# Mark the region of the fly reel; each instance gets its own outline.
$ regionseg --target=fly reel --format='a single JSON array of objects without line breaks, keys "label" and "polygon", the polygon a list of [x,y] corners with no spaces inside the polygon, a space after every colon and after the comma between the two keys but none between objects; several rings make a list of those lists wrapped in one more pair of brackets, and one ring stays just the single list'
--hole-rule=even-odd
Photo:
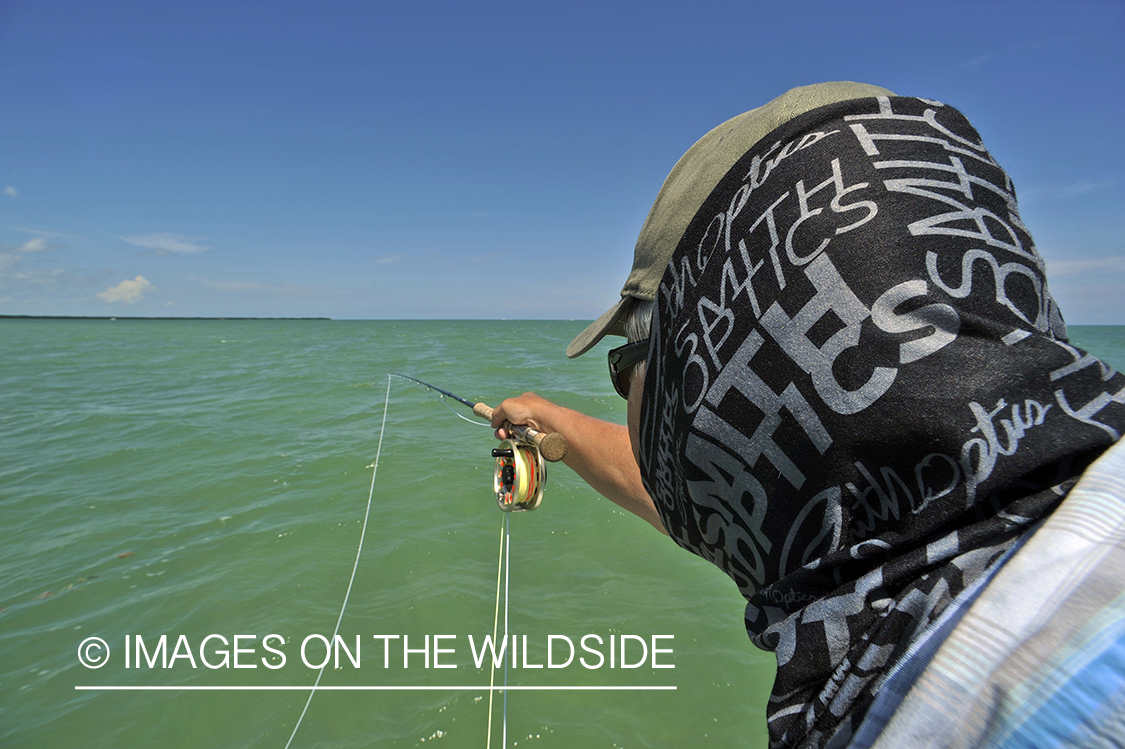
[{"label": "fly reel", "polygon": [[536,509],[541,501],[546,478],[545,463],[537,445],[506,439],[500,442],[500,446],[492,451],[492,456],[496,459],[494,481],[494,487],[499,508],[506,512],[528,511]]}]

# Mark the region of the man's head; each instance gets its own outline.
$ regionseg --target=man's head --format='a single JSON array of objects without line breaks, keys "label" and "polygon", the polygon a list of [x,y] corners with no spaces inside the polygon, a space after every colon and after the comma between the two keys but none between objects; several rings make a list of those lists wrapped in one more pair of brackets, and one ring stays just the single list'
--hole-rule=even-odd
[{"label": "man's head", "polygon": [[621,292],[621,300],[574,339],[568,347],[566,356],[574,358],[590,350],[605,335],[627,335],[626,325],[630,313],[638,303],[653,300],[666,266],[689,223],[718,182],[751,147],[780,125],[801,114],[835,102],[874,96],[893,96],[892,92],[880,87],[854,82],[831,82],[795,88],[766,104],[727,121],[707,133],[684,154],[667,177],[643,225],[635,247],[634,264]]}]

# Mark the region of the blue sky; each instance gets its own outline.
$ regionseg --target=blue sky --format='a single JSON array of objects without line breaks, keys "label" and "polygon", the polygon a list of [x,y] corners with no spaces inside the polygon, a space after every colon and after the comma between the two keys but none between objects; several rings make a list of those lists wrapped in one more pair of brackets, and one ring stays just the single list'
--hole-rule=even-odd
[{"label": "blue sky", "polygon": [[1023,217],[1048,261],[1052,289],[1070,324],[1125,324],[1125,9],[1122,2],[662,2],[475,3],[471,2],[55,2],[0,0],[0,315],[327,316],[337,318],[594,318],[615,302],[628,270],[636,234],[666,173],[693,141],[720,122],[800,85],[826,80],[858,80],[953,104],[967,114],[1016,183]]}]

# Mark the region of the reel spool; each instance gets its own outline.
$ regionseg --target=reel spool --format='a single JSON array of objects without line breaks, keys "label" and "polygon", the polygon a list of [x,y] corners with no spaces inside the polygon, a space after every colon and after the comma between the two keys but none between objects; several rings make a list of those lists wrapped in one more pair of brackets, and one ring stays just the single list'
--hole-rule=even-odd
[{"label": "reel spool", "polygon": [[492,450],[492,456],[496,459],[494,481],[494,487],[499,508],[506,512],[528,511],[536,509],[541,501],[546,478],[544,462],[539,450],[535,445],[506,439],[501,442],[499,447]]}]

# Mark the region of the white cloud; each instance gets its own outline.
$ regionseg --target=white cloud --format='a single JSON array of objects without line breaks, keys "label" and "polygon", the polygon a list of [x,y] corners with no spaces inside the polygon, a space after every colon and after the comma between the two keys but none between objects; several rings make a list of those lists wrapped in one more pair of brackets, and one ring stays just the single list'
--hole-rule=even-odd
[{"label": "white cloud", "polygon": [[21,259],[18,255],[13,255],[0,253],[0,273],[16,263]]},{"label": "white cloud", "polygon": [[23,232],[34,234],[42,237],[51,239],[60,238],[81,238],[76,235],[60,232],[39,230],[15,226],[11,226],[12,229]]},{"label": "white cloud", "polygon": [[396,262],[402,260],[401,256],[395,255],[397,256],[386,256],[374,259],[374,262],[378,264],[386,264]]},{"label": "white cloud", "polygon": [[1117,184],[1117,180],[1095,180],[1085,179],[1062,187],[1061,192],[1061,196],[1066,198],[1084,195],[1088,193],[1112,187]]},{"label": "white cloud", "polygon": [[1113,179],[1096,180],[1092,179],[1083,179],[1064,185],[1046,185],[1038,187],[1033,187],[1020,193],[1019,197],[1022,202],[1027,202],[1041,200],[1056,200],[1067,199],[1086,195],[1090,193],[1110,189],[1116,187],[1120,181]]},{"label": "white cloud", "polygon": [[960,63],[960,67],[963,69],[969,69],[979,67],[989,62],[997,56],[993,54],[985,54]]},{"label": "white cloud", "polygon": [[211,248],[191,241],[184,235],[170,232],[158,232],[148,234],[120,236],[120,239],[135,246],[155,250],[160,254],[183,253],[199,253]]},{"label": "white cloud", "polygon": [[1121,272],[1125,271],[1125,257],[1107,257],[1103,258],[1057,261],[1047,260],[1048,278],[1053,278],[1095,272],[1100,274]]},{"label": "white cloud", "polygon": [[131,304],[142,299],[146,293],[155,290],[154,286],[141,275],[132,280],[125,280],[117,285],[95,295],[106,302],[122,302]]},{"label": "white cloud", "polygon": [[36,238],[29,240],[17,249],[17,251],[27,253],[41,252],[50,248],[46,240],[42,237],[36,237]]},{"label": "white cloud", "polygon": [[16,198],[20,197],[20,193],[15,187],[11,186],[7,186],[3,189],[5,194],[12,198]]},{"label": "white cloud", "polygon": [[1039,186],[1019,191],[1019,201],[1023,204],[1029,204],[1034,201],[1049,200],[1063,200],[1085,196],[1092,192],[1115,189],[1119,184],[1119,180],[1099,180],[1084,179],[1066,184],[1043,184]]},{"label": "white cloud", "polygon": [[214,280],[193,276],[189,276],[189,280],[195,281],[214,291],[229,293],[251,294],[262,296],[305,297],[338,297],[341,293],[341,289],[333,287],[321,286],[312,286],[297,284],[272,284],[249,281]]},{"label": "white cloud", "polygon": [[256,282],[224,281],[214,281],[199,279],[192,280],[198,280],[210,289],[218,291],[231,292],[259,291],[267,288],[263,285]]}]

